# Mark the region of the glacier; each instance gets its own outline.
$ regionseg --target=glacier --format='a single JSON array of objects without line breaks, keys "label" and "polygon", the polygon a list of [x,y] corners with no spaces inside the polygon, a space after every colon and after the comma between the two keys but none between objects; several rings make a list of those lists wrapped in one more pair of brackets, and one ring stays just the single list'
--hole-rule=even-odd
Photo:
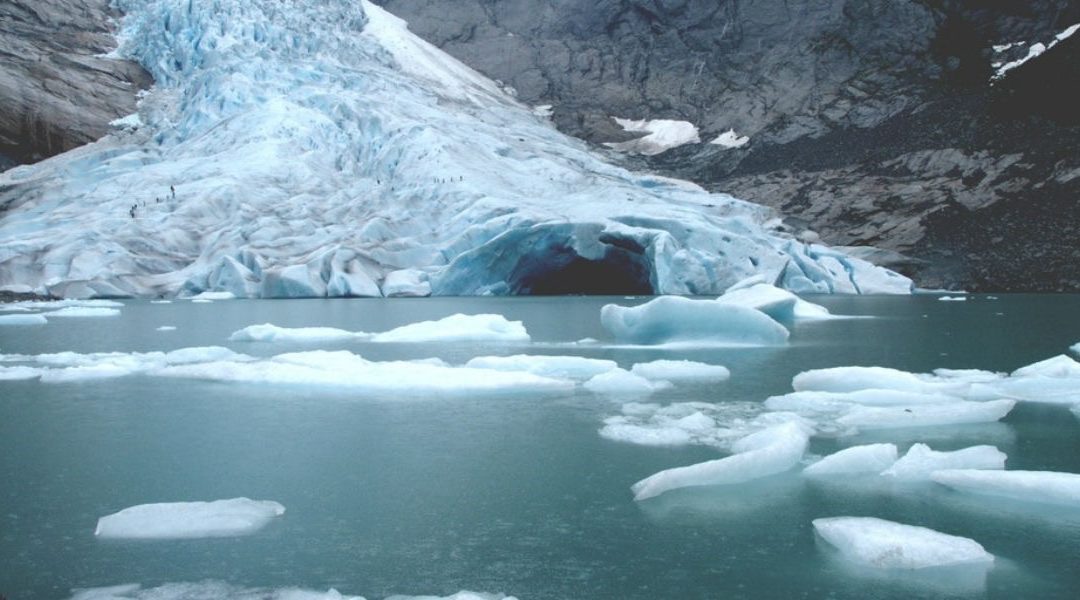
[{"label": "glacier", "polygon": [[819,244],[804,243],[782,233],[769,209],[675,180],[631,172],[613,165],[580,141],[564,135],[490,81],[409,32],[405,23],[365,0],[283,4],[276,0],[115,0],[122,13],[116,54],[140,62],[156,82],[139,100],[137,115],[119,120],[106,138],[34,165],[15,168],[0,174],[0,289],[25,290],[62,297],[190,297],[209,291],[249,297],[391,296],[588,293],[715,294],[753,274],[793,292],[909,293],[909,279]]}]

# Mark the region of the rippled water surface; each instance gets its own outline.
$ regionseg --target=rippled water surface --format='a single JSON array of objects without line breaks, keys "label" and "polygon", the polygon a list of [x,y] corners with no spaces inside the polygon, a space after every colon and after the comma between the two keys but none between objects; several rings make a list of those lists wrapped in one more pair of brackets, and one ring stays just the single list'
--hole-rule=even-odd
[{"label": "rippled water surface", "polygon": [[[241,586],[298,586],[381,598],[396,593],[448,594],[464,588],[507,593],[525,600],[607,598],[890,598],[956,596],[1075,598],[1080,584],[1080,512],[962,495],[937,486],[810,482],[790,473],[739,486],[681,490],[636,504],[628,486],[655,471],[721,456],[714,448],[650,448],[601,439],[596,430],[623,402],[581,390],[562,396],[370,399],[341,389],[176,380],[136,375],[114,379],[48,384],[35,381],[0,382],[0,592],[10,600],[69,597],[71,589],[138,582],[148,587],[176,581],[218,580]],[[246,354],[269,355],[300,349],[348,349],[370,359],[439,357],[456,364],[483,354],[545,353],[611,358],[623,366],[658,358],[687,358],[729,366],[729,382],[680,385],[651,397],[653,403],[758,401],[790,390],[792,376],[806,369],[844,365],[882,365],[923,372],[938,367],[1008,370],[1055,355],[1080,341],[1080,296],[1005,296],[944,303],[930,297],[815,297],[834,312],[874,318],[799,323],[788,347],[662,350],[606,347],[598,309],[612,298],[227,301],[209,304],[128,302],[116,318],[54,320],[42,327],[0,327],[0,353],[143,351],[221,344]],[[999,558],[989,571],[906,574],[873,573],[838,561],[815,542],[811,519],[839,515],[876,516],[974,538]],[[1080,423],[1065,407],[1021,404],[1002,423],[902,431],[811,441],[814,455],[865,441],[926,442],[940,451],[988,442],[1009,454],[1008,468],[1080,472]],[[288,509],[286,515],[250,537],[172,541],[99,540],[92,534],[98,517],[140,503],[240,497],[276,500]],[[229,343],[230,332],[254,323],[376,331],[456,313],[495,312],[526,323],[533,344]],[[601,340],[597,347],[568,344],[586,336]]]}]

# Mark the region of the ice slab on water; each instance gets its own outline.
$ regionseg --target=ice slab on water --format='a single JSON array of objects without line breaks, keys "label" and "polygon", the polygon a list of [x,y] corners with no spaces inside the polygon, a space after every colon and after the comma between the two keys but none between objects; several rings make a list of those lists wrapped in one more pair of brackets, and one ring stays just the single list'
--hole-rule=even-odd
[{"label": "ice slab on water", "polygon": [[856,446],[844,449],[827,456],[815,463],[806,467],[803,471],[804,475],[813,477],[865,473],[880,473],[894,464],[897,459],[897,448],[895,444],[883,443]]},{"label": "ice slab on water", "polygon": [[888,469],[884,471],[882,475],[904,480],[927,480],[934,471],[946,469],[1004,470],[1007,455],[993,446],[983,445],[970,447],[954,451],[944,452],[935,451],[925,444],[917,443],[912,446],[904,456]]},{"label": "ice slab on water", "polygon": [[205,581],[196,583],[168,583],[152,588],[144,588],[139,584],[131,584],[97,588],[75,589],[70,600],[365,600],[360,596],[346,596],[333,589],[323,592],[294,588],[243,588],[216,581]]},{"label": "ice slab on water", "polygon": [[244,361],[252,358],[223,347],[212,346],[185,348],[169,352],[125,353],[121,352],[87,353],[64,352],[33,355],[0,355],[0,360],[7,362],[22,362],[32,364],[42,383],[58,383],[118,377],[141,373],[151,373],[168,366],[210,361]]},{"label": "ice slab on water", "polygon": [[7,381],[33,379],[38,377],[42,374],[42,369],[24,366],[6,366],[0,365],[0,381]]},{"label": "ice slab on water", "polygon": [[178,328],[175,326],[164,325],[156,328],[155,330],[161,332],[175,331]]},{"label": "ice slab on water", "polygon": [[661,471],[634,484],[632,488],[637,501],[645,500],[678,488],[699,486],[736,484],[788,471],[801,461],[810,437],[807,431],[801,424],[789,422],[750,435],[733,444],[732,448],[736,453],[731,456],[698,464]]},{"label": "ice slab on water", "polygon": [[1062,354],[1018,369],[1009,375],[1013,378],[1032,377],[1063,378],[1080,378],[1080,363],[1066,355]]},{"label": "ice slab on water", "polygon": [[792,383],[793,387],[796,391],[850,392],[871,389],[883,389],[916,393],[931,394],[941,393],[948,394],[965,392],[968,383],[926,377],[892,368],[878,367],[846,366],[806,371],[795,376]]},{"label": "ice slab on water", "polygon": [[931,480],[959,491],[1008,498],[1021,501],[1037,503],[1063,505],[1080,509],[1080,474],[1048,471],[1025,471],[1021,470],[1001,471],[974,470],[970,469],[948,469],[933,472],[930,476]]},{"label": "ice slab on water", "polygon": [[467,591],[461,591],[449,596],[411,596],[397,595],[386,598],[385,600],[518,600],[514,597],[497,594],[482,593]]},{"label": "ice slab on water", "polygon": [[827,319],[833,317],[825,307],[801,299],[793,293],[766,283],[757,283],[749,286],[743,287],[738,284],[717,299],[721,303],[741,306],[756,309],[779,321],[788,322],[798,319]]},{"label": "ice slab on water", "polygon": [[45,313],[48,318],[86,318],[115,317],[121,314],[121,310],[114,308],[88,307],[73,306]]},{"label": "ice slab on water", "polygon": [[254,533],[285,512],[285,508],[277,502],[251,500],[244,497],[210,502],[181,502],[146,504],[130,507],[99,519],[95,533],[100,538],[155,539],[173,539],[240,536]]},{"label": "ice slab on water", "polygon": [[479,314],[473,315],[455,314],[438,320],[413,323],[396,328],[389,331],[372,335],[371,340],[375,342],[456,342],[489,341],[514,342],[527,342],[531,339],[522,322],[508,320],[503,316],[495,314]]},{"label": "ice slab on water", "polygon": [[355,339],[359,337],[367,337],[367,334],[328,327],[306,327],[292,328],[280,327],[267,322],[263,324],[252,325],[233,332],[228,339],[232,341],[281,342],[304,342],[333,341]]},{"label": "ice slab on water", "polygon": [[192,300],[201,300],[218,301],[235,299],[236,295],[232,292],[228,291],[205,291],[189,298]]},{"label": "ice slab on water", "polygon": [[573,391],[573,381],[543,377],[527,373],[449,366],[439,361],[425,360],[403,361],[369,361],[348,351],[311,351],[281,354],[271,358],[246,362],[216,361],[169,367],[155,371],[153,375],[209,380],[268,384],[341,387],[376,396],[391,396],[397,398],[427,394],[460,395],[495,394],[557,393]]},{"label": "ice slab on water", "polygon": [[43,325],[47,323],[47,318],[40,314],[10,314],[6,315],[0,315],[0,326],[9,326]]},{"label": "ice slab on water", "polygon": [[1014,400],[997,400],[985,402],[968,402],[964,401],[941,405],[923,405],[904,407],[857,407],[836,420],[840,425],[854,427],[861,429],[883,429],[913,427],[926,427],[975,423],[984,423],[997,421],[1005,417],[1015,405]]},{"label": "ice slab on water", "polygon": [[834,517],[813,520],[813,525],[817,534],[847,559],[870,567],[886,569],[917,569],[975,563],[993,563],[994,557],[975,541],[967,538],[945,534],[931,529],[869,517]]},{"label": "ice slab on water", "polygon": [[472,368],[490,369],[500,371],[511,371],[526,372],[546,377],[573,379],[587,379],[617,369],[617,362],[610,360],[574,356],[530,355],[519,354],[511,356],[488,356],[476,357],[468,361],[465,366]]},{"label": "ice slab on water", "polygon": [[811,423],[791,413],[775,412],[763,412],[761,403],[755,402],[725,402],[721,403],[691,402],[676,403],[665,406],[654,403],[629,402],[622,405],[620,414],[606,418],[599,434],[608,440],[651,446],[706,445],[730,452],[734,442],[755,432],[789,422],[794,422],[808,428]]},{"label": "ice slab on water", "polygon": [[672,296],[663,296],[636,307],[625,307],[612,304],[606,305],[601,309],[601,323],[619,342],[648,345],[671,344],[733,345],[776,345],[786,343],[789,333],[782,325],[756,309],[721,303],[715,300],[701,300]]},{"label": "ice slab on water", "polygon": [[682,381],[687,380],[705,380],[722,381],[730,378],[730,372],[727,367],[686,360],[669,360],[662,359],[644,363],[635,363],[630,370],[633,374],[652,380]]},{"label": "ice slab on water", "polygon": [[652,381],[621,368],[616,368],[595,376],[584,383],[586,389],[596,394],[613,395],[648,395],[660,390],[668,388],[671,384],[665,381]]}]

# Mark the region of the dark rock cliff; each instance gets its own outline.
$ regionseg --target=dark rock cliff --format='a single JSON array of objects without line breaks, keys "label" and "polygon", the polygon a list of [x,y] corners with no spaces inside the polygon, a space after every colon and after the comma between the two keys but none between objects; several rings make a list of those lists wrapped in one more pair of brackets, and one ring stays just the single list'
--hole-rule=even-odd
[{"label": "dark rock cliff", "polygon": [[[409,21],[411,29],[484,73],[513,87],[525,103],[554,105],[553,121],[564,131],[598,143],[630,139],[609,117],[686,119],[699,127],[704,142],[730,129],[751,138],[745,147],[729,149],[705,143],[685,145],[652,157],[627,157],[628,164],[694,180],[708,187],[781,209],[793,226],[817,231],[826,242],[841,245],[870,245],[907,254],[890,264],[915,275],[921,285],[1003,290],[1080,290],[1080,108],[1080,35],[1068,39],[991,85],[992,63],[1018,59],[1033,42],[1047,42],[1080,19],[1080,3],[1067,0],[821,0],[816,2],[705,0],[379,0],[388,9]],[[992,46],[1021,41],[1027,43],[997,53]]]},{"label": "dark rock cliff", "polygon": [[0,4],[0,170],[19,163],[33,162],[100,138],[106,132],[110,121],[135,111],[136,93],[152,82],[140,65],[104,57],[117,45],[110,30],[115,15],[109,10],[109,0],[3,0]]}]

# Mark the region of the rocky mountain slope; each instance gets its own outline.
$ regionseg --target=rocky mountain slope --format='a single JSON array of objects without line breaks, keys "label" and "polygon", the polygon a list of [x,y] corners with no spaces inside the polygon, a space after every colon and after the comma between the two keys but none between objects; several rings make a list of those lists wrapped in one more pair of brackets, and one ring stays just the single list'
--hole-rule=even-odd
[{"label": "rocky mountain slope", "polygon": [[[678,141],[695,140],[650,156],[611,153],[627,166],[676,176],[782,210],[792,231],[837,245],[877,247],[858,251],[917,276],[920,285],[992,290],[1080,290],[1077,200],[1080,184],[1080,80],[1077,76],[1080,36],[1056,39],[1080,19],[1080,4],[1066,0],[822,0],[818,2],[704,0],[381,0],[377,2],[409,21],[412,30],[492,78],[532,106],[548,106],[557,128],[598,145],[631,141],[628,150],[650,147],[614,119],[682,121],[686,127],[667,129]],[[132,63],[98,57],[110,48],[107,0],[13,0],[0,6],[0,102],[20,108],[0,112],[0,163],[30,161],[100,136],[114,117],[131,112],[136,89],[145,85],[145,74]],[[995,70],[1052,43],[1054,48],[995,79]]]}]

